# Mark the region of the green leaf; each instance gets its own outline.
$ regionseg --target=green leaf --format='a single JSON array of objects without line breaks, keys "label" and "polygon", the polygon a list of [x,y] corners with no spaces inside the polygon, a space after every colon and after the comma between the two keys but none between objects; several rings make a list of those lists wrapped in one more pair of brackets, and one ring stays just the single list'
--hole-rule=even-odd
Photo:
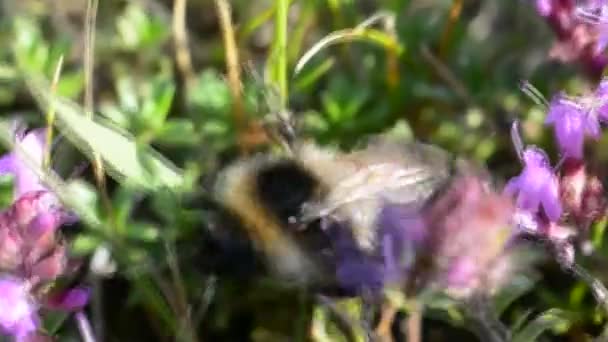
[{"label": "green leaf", "polygon": [[513,278],[505,288],[498,293],[494,300],[494,307],[498,316],[501,314],[516,300],[528,292],[535,286],[536,280],[531,278],[527,276],[519,275],[521,276],[514,276]]},{"label": "green leaf", "polygon": [[152,224],[146,223],[131,223],[127,232],[127,237],[137,240],[145,242],[153,242],[157,241],[160,235],[158,227]]},{"label": "green leaf", "polygon": [[43,39],[40,31],[36,25],[30,20],[18,16],[13,22],[13,28],[14,36],[12,49],[15,55],[17,64],[24,68],[29,72],[44,73],[46,64],[49,56],[49,47]]},{"label": "green leaf", "polygon": [[167,145],[193,145],[200,141],[193,123],[191,121],[183,119],[174,119],[167,121],[156,135],[156,143]]},{"label": "green leaf", "polygon": [[120,109],[125,110],[130,112],[134,112],[138,111],[140,106],[137,96],[137,92],[136,87],[132,78],[127,76],[120,76],[115,83],[115,86],[117,93],[119,101]]},{"label": "green leaf", "polygon": [[516,318],[510,327],[511,331],[517,331],[521,330],[522,326],[527,322],[529,318],[533,313],[534,309],[529,309],[525,311],[517,314]]},{"label": "green leaf", "polygon": [[122,128],[126,128],[129,127],[130,122],[128,114],[122,111],[116,106],[112,104],[100,105],[100,114],[109,119],[112,123],[117,125]]},{"label": "green leaf", "polygon": [[119,129],[105,120],[99,118],[92,120],[84,116],[84,110],[77,104],[51,94],[46,86],[45,82],[29,80],[28,84],[34,96],[42,109],[48,108],[50,104],[54,103],[57,114],[57,124],[59,128],[72,143],[84,153],[92,156],[93,152],[99,154],[109,172],[117,181],[126,183],[132,186],[148,190],[154,190],[160,187],[178,188],[184,183],[181,171],[149,146],[140,146],[131,135]]},{"label": "green leaf", "polygon": [[13,195],[14,177],[10,174],[2,174],[0,177],[0,208],[4,208],[10,206],[13,200]]},{"label": "green leaf", "polygon": [[74,98],[80,94],[83,89],[84,85],[84,73],[80,72],[66,72],[62,74],[57,85],[57,94],[58,94],[67,98]]},{"label": "green leaf", "polygon": [[98,220],[100,219],[98,210],[99,204],[99,200],[97,192],[95,187],[89,183],[79,179],[68,182],[66,185],[65,191],[69,193],[71,197],[80,203],[84,205],[81,207],[87,210],[87,215],[94,217]]},{"label": "green leaf", "polygon": [[[154,312],[159,319],[159,323],[163,325],[161,328],[171,331],[176,331],[177,324],[171,310],[163,299],[162,293],[152,280],[145,276],[137,273],[130,278],[136,290],[132,296],[137,296],[142,305],[146,306],[150,311]],[[129,302],[133,302],[133,298],[130,298]]]},{"label": "green leaf", "polygon": [[146,96],[140,113],[141,117],[146,123],[147,126],[155,131],[161,129],[165,121],[170,109],[175,91],[174,85],[166,80],[162,80],[156,81],[151,85],[150,93]]},{"label": "green leaf", "polygon": [[270,73],[270,81],[275,85],[279,92],[281,108],[286,108],[288,100],[287,58],[288,14],[289,5],[290,5],[288,0],[277,0],[276,5],[274,38],[270,55],[267,62],[267,68]]},{"label": "green leaf", "polygon": [[75,255],[79,256],[88,255],[92,254],[97,247],[102,243],[102,239],[97,236],[89,234],[79,234],[72,242],[70,251]]},{"label": "green leaf", "polygon": [[541,314],[529,323],[521,330],[513,335],[512,342],[529,342],[534,341],[544,332],[549,329],[555,328],[560,325],[569,324],[573,318],[573,314],[564,311],[559,309],[550,309]]},{"label": "green leaf", "polygon": [[354,28],[339,30],[331,33],[320,40],[303,55],[296,64],[295,69],[295,74],[298,74],[311,59],[322,50],[329,46],[344,42],[361,41],[376,44],[381,46],[386,50],[398,55],[402,54],[406,48],[390,33],[368,28],[372,24],[379,20],[385,19],[392,20],[393,15],[385,13],[378,13]]},{"label": "green leaf", "polygon": [[213,114],[223,114],[228,113],[231,103],[231,98],[230,91],[226,83],[216,71],[212,69],[207,69],[200,74],[194,87],[188,93],[188,104],[199,107],[203,110],[213,112]]},{"label": "green leaf", "polygon": [[137,194],[127,187],[122,187],[117,190],[112,202],[115,211],[114,216],[115,222],[120,232],[123,232],[126,228],[131,218],[131,215],[136,203]]},{"label": "green leaf", "polygon": [[116,20],[118,35],[123,46],[128,49],[135,50],[140,48],[153,46],[161,43],[168,34],[168,26],[161,19],[146,13],[142,7],[136,4],[130,4],[122,15]]}]

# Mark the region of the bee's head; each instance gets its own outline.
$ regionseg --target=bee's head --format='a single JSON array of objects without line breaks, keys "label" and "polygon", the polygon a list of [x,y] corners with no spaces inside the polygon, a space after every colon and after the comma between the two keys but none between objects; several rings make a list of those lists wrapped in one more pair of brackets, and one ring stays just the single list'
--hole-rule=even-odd
[{"label": "bee's head", "polygon": [[283,160],[260,168],[255,178],[256,186],[259,199],[267,209],[275,215],[281,224],[288,224],[298,217],[304,204],[313,199],[318,183],[315,177],[293,160]]}]

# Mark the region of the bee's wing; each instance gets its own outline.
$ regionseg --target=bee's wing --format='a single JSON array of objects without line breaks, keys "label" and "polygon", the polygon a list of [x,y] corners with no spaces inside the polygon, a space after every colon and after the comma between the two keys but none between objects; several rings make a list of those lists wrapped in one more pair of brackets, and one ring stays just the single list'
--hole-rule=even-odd
[{"label": "bee's wing", "polygon": [[322,202],[312,204],[305,209],[304,218],[314,218],[332,216],[339,220],[349,220],[361,247],[372,248],[374,239],[376,219],[379,211],[387,203],[414,206],[423,205],[426,201],[449,177],[452,162],[448,153],[433,146],[419,143],[401,144],[394,142],[377,141],[362,150],[346,155],[345,159],[355,165],[353,172],[329,188],[329,192]]},{"label": "bee's wing", "polygon": [[365,200],[381,199],[395,203],[405,203],[422,202],[432,194],[436,188],[449,177],[451,160],[446,152],[430,145],[411,143],[407,145],[399,145],[395,143],[377,143],[371,145],[366,149],[349,154],[344,159],[354,165],[353,172],[335,183],[328,186],[329,192],[323,203],[317,203],[316,212],[310,210],[315,206],[308,207],[308,215],[323,216],[330,214],[345,205]]}]

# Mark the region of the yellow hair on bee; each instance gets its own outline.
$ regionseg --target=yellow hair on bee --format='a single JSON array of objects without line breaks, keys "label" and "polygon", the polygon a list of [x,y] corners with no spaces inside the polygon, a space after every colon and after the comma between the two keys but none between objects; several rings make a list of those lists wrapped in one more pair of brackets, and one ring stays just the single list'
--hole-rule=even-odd
[{"label": "yellow hair on bee", "polygon": [[283,232],[279,222],[265,206],[260,201],[255,178],[258,170],[263,166],[271,164],[277,161],[268,157],[258,156],[249,159],[240,161],[227,168],[220,176],[220,180],[216,185],[215,193],[217,200],[236,214],[243,222],[243,226],[259,250],[266,254],[270,266],[278,268],[276,270],[291,280],[304,282],[316,276],[314,267],[290,236]]},{"label": "yellow hair on bee", "polygon": [[357,166],[355,162],[344,159],[342,153],[327,148],[323,149],[313,143],[303,142],[294,147],[295,158],[300,165],[317,177],[322,183],[323,187],[331,189],[357,170]]}]

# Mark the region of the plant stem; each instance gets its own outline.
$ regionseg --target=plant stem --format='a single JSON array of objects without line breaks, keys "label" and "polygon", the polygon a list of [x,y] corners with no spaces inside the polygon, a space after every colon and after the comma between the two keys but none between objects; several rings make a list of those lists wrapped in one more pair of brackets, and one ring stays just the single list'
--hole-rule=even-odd
[{"label": "plant stem", "polygon": [[414,301],[411,305],[412,307],[408,314],[408,317],[406,322],[407,330],[406,328],[407,334],[407,342],[422,342],[422,310],[420,304]]},{"label": "plant stem", "polygon": [[468,315],[472,320],[477,334],[481,341],[494,342],[505,342],[509,340],[509,330],[499,319],[495,314],[493,309],[490,305],[489,299],[485,296],[481,295],[482,296],[473,296],[468,302]]},{"label": "plant stem", "polygon": [[276,60],[274,74],[279,87],[279,91],[281,107],[283,110],[287,108],[288,101],[287,70],[287,36],[288,16],[289,0],[277,0],[277,9],[275,19],[275,48],[274,52]]},{"label": "plant stem", "polygon": [[77,322],[78,328],[84,342],[96,342],[95,338],[93,333],[88,319],[84,313],[84,312],[80,311],[75,314],[75,318]]},{"label": "plant stem", "polygon": [[[96,22],[98,5],[98,0],[87,0],[85,28],[84,55],[84,83],[85,87],[84,102],[84,107],[85,115],[93,121],[94,115],[94,63],[95,41]],[[113,214],[111,202],[107,189],[103,162],[100,155],[96,151],[92,151],[92,161],[95,180],[98,188],[100,192],[100,196],[105,209],[112,221]]]},{"label": "plant stem", "polygon": [[186,25],[186,18],[187,0],[174,0],[173,9],[173,37],[175,49],[175,57],[178,71],[182,74],[182,77],[186,84],[186,89],[190,89],[193,81],[194,75],[190,52],[188,42],[188,33]]},{"label": "plant stem", "polygon": [[228,77],[228,83],[232,98],[232,112],[237,138],[242,151],[246,152],[247,148],[243,144],[243,137],[247,128],[247,124],[244,112],[244,107],[242,97],[242,89],[239,62],[238,50],[235,37],[234,26],[231,18],[232,12],[230,4],[227,0],[216,0],[215,2],[222,32],[224,44],[226,66]]}]

